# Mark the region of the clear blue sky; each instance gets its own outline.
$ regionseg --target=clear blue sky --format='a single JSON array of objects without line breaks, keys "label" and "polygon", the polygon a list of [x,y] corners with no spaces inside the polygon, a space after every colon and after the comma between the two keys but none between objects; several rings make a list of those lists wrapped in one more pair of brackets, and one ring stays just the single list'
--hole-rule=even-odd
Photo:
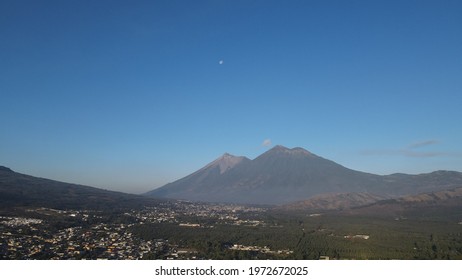
[{"label": "clear blue sky", "polygon": [[462,1],[325,1],[221,1],[43,1],[1,0],[0,8],[0,164],[20,172],[48,178],[134,193],[144,192],[189,174],[226,152],[254,158],[276,143],[291,147],[299,146],[353,169],[380,174],[399,172],[420,173],[443,169],[462,171]]}]

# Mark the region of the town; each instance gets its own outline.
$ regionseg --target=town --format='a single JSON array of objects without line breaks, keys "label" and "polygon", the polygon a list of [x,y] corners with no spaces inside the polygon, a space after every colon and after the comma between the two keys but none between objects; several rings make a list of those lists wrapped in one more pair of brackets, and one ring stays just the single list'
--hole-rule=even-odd
[{"label": "town", "polygon": [[[141,259],[150,258],[173,259],[194,259],[198,258],[194,249],[183,248],[167,239],[157,238],[146,240],[134,233],[132,229],[141,225],[153,224],[178,226],[190,230],[194,228],[212,228],[217,225],[244,226],[252,227],[267,226],[265,222],[257,219],[258,214],[265,212],[266,208],[236,205],[192,203],[187,201],[168,201],[155,207],[146,207],[141,210],[128,210],[115,215],[93,210],[61,210],[46,208],[24,209],[24,217],[9,215],[0,216],[0,259]],[[291,254],[290,250],[281,250],[274,252],[267,247],[261,247],[248,245],[230,244],[228,250],[237,250],[258,251],[275,254]]]}]

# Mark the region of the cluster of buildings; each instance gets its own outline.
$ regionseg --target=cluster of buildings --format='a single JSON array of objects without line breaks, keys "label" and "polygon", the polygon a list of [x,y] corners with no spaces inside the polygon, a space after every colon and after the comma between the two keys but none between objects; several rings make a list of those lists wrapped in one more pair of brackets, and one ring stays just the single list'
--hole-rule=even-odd
[{"label": "cluster of buildings", "polygon": [[287,250],[272,250],[268,247],[266,246],[262,247],[258,246],[249,246],[237,244],[233,244],[235,245],[229,247],[230,250],[247,251],[258,252],[267,254],[271,254],[288,255],[293,253],[293,251],[291,250],[285,249]]},{"label": "cluster of buildings", "polygon": [[56,232],[52,232],[43,227],[31,227],[27,230],[21,225],[10,225],[3,227],[0,233],[0,259],[141,259],[148,254],[169,245],[167,240],[153,240],[145,241],[135,236],[127,229],[131,225],[117,224],[112,225],[106,224],[97,224],[89,228],[77,227],[72,227],[63,229]]},{"label": "cluster of buildings", "polygon": [[166,222],[179,224],[180,226],[201,227],[213,227],[213,225],[207,225],[189,222],[190,218],[205,218],[209,221],[214,221],[218,224],[260,226],[266,226],[265,222],[257,219],[254,217],[259,217],[259,214],[267,210],[266,209],[257,207],[237,205],[219,204],[194,203],[186,201],[176,201],[166,205],[161,204],[157,207],[147,207],[143,210],[133,210],[124,214],[137,219],[143,223],[162,223]]},{"label": "cluster of buildings", "polygon": [[[168,240],[159,239],[151,240],[145,240],[134,234],[131,228],[136,225],[152,223],[168,223],[190,228],[203,227],[214,227],[213,223],[241,226],[249,226],[266,225],[263,221],[255,219],[252,215],[264,211],[263,208],[215,204],[217,205],[184,202],[169,202],[164,205],[160,204],[156,207],[148,207],[142,210],[131,210],[122,214],[115,224],[101,212],[88,210],[60,210],[44,208],[28,209],[25,216],[29,217],[0,216],[0,259],[135,259],[152,258],[158,256],[167,256],[174,259],[193,258],[196,252],[192,249],[190,250],[178,249],[175,244],[170,244]],[[191,221],[195,218],[205,218],[209,221],[207,225]],[[269,253],[273,252],[267,248],[254,248],[254,250]],[[235,250],[243,250],[247,247],[229,248]],[[60,225],[58,221],[65,220],[68,224]]]},{"label": "cluster of buildings", "polygon": [[28,225],[41,224],[43,220],[39,219],[30,218],[12,217],[8,217],[0,216],[0,224],[1,224],[14,227],[17,226],[24,226]]},{"label": "cluster of buildings", "polygon": [[370,238],[370,237],[371,236],[362,234],[359,234],[355,235],[345,235],[344,238],[347,239],[362,239],[366,240]]}]

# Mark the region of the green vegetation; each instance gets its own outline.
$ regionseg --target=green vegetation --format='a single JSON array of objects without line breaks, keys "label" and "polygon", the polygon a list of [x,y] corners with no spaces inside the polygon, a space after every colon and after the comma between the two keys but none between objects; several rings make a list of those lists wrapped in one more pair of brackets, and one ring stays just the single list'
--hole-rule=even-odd
[{"label": "green vegetation", "polygon": [[[312,217],[299,213],[261,213],[266,226],[250,226],[216,225],[210,228],[195,228],[183,227],[173,224],[145,224],[134,227],[132,232],[147,240],[156,238],[167,239],[180,247],[191,248],[199,252],[200,257],[215,259],[251,259],[255,258],[290,259],[318,259],[322,256],[337,259],[462,259],[462,226],[454,221],[447,221],[446,218],[426,220],[416,217],[401,218],[357,216],[334,214],[335,213]],[[254,252],[229,250],[231,244],[240,244],[250,246],[268,247],[272,250],[292,250],[293,254],[263,254]]]}]

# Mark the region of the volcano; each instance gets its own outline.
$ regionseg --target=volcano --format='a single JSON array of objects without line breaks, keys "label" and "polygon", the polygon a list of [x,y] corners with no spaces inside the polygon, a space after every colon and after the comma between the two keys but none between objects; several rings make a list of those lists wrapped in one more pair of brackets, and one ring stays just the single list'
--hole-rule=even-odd
[{"label": "volcano", "polygon": [[387,175],[377,175],[353,170],[298,147],[291,149],[278,145],[252,160],[245,157],[241,157],[225,154],[199,170],[183,178],[147,193],[148,196],[209,202],[219,202],[257,204],[283,204],[308,199],[319,194],[346,193],[367,193],[390,197],[395,197],[425,192],[443,190],[452,187],[462,186],[462,173],[453,171],[437,171],[432,173],[416,175],[397,174]]}]

